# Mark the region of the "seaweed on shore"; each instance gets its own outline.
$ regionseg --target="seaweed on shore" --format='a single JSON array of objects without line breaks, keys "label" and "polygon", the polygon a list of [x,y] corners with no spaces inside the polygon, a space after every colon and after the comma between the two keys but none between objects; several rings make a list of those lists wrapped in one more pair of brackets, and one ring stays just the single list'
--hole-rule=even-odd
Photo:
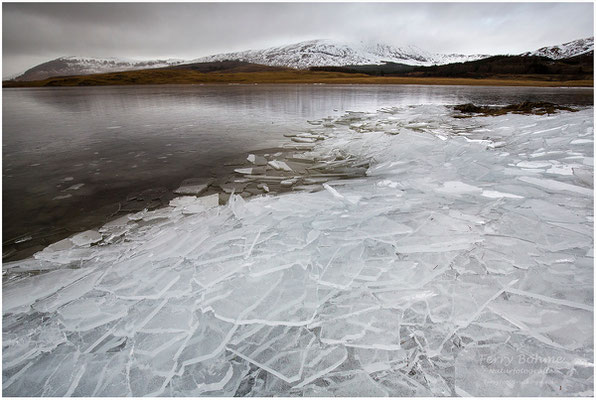
[{"label": "seaweed on shore", "polygon": [[537,115],[552,114],[558,111],[567,111],[576,112],[577,110],[567,106],[563,106],[548,102],[530,102],[526,101],[521,103],[508,105],[503,107],[487,106],[478,106],[471,103],[463,104],[454,106],[454,110],[461,112],[453,116],[456,118],[468,118],[474,116],[470,114],[480,114],[480,116],[493,116],[504,115],[508,113],[521,114],[532,114]]}]

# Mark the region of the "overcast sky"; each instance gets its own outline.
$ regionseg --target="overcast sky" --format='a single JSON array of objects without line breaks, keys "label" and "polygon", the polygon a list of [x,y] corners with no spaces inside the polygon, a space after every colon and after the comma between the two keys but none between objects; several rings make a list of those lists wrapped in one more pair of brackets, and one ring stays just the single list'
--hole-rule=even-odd
[{"label": "overcast sky", "polygon": [[397,46],[411,44],[432,52],[484,53],[493,54],[518,53],[593,35],[593,3],[583,3],[176,3],[54,3],[3,3],[3,76],[19,73],[39,63],[61,56],[71,55],[146,59],[151,58],[175,58],[190,59],[223,52],[263,48],[305,40],[324,38],[350,41],[355,40],[377,41]]}]

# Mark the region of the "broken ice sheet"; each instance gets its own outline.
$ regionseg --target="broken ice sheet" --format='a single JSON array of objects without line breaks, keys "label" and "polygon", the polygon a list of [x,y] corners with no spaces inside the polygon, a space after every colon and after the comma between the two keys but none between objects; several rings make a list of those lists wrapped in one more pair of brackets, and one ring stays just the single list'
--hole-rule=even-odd
[{"label": "broken ice sheet", "polygon": [[[377,113],[350,113],[326,120],[301,137],[318,141],[306,146],[312,152],[294,155],[322,166],[346,161],[371,163],[365,176],[355,180],[316,176],[299,184],[327,184],[330,189],[249,199],[233,196],[225,207],[208,196],[210,212],[197,205],[207,199],[179,198],[166,208],[120,217],[97,230],[53,244],[32,259],[3,265],[3,395],[141,396],[386,395],[396,396],[511,395],[593,395],[593,190],[585,181],[593,174],[593,147],[571,141],[593,139],[593,109],[547,116],[510,115],[490,118],[453,119],[447,107],[428,105],[385,109]],[[499,384],[493,384],[478,354],[562,356],[548,371],[515,375],[498,371]],[[290,178],[268,176],[267,184]]]},{"label": "broken ice sheet", "polygon": [[338,247],[333,254],[331,258],[326,264],[320,266],[322,270],[319,279],[319,283],[335,288],[346,289],[358,275],[364,267],[361,256],[364,250],[362,244],[351,244]]},{"label": "broken ice sheet", "polygon": [[187,179],[183,181],[178,189],[174,190],[174,193],[182,195],[193,195],[197,196],[203,193],[213,181],[213,179],[197,178],[192,179]]},{"label": "broken ice sheet", "polygon": [[575,307],[571,304],[565,305],[545,301],[531,297],[514,294],[503,294],[488,305],[489,309],[496,314],[501,316],[517,326],[522,334],[532,337],[552,347],[563,349],[574,350],[589,346],[589,341],[593,339],[593,324],[591,311],[584,308]]},{"label": "broken ice sheet", "polygon": [[317,310],[333,293],[332,289],[319,285],[305,273],[305,269],[297,263],[283,271],[281,279],[255,307],[243,315],[242,320],[246,322],[258,322],[268,324],[305,325],[313,320]]},{"label": "broken ice sheet", "polygon": [[[201,306],[204,312],[213,311],[217,318],[234,323],[238,323],[244,320],[248,314],[262,302],[276,287],[280,283],[283,276],[281,273],[277,273],[255,278],[249,276],[240,280],[236,279],[223,281],[214,287],[207,290],[204,295],[204,301]],[[262,288],[260,284],[264,285]]]},{"label": "broken ice sheet", "polygon": [[247,328],[248,334],[243,335],[242,329],[238,334],[242,340],[238,338],[228,345],[228,350],[289,383],[297,381],[301,378],[304,366],[306,355],[316,339],[314,335],[303,327],[287,327],[279,326],[264,326],[259,329]]},{"label": "broken ice sheet", "polygon": [[371,310],[362,313],[349,316],[345,318],[336,318],[323,324],[321,330],[321,342],[331,344],[343,344],[347,346],[375,349],[392,350],[400,350],[399,325],[399,313],[392,310]]},{"label": "broken ice sheet", "polygon": [[[299,389],[324,376],[334,370],[347,359],[347,350],[341,346],[329,346],[319,343],[311,332],[302,327],[286,327],[280,326],[268,327],[260,325],[248,325],[241,328],[235,335],[228,349],[243,358],[267,371],[271,376],[267,378],[268,383],[279,381],[278,385],[274,384],[268,386],[283,386],[287,391],[291,388]],[[254,339],[256,343],[247,345],[247,340],[251,343]],[[272,352],[271,346],[280,353]],[[273,332],[277,338],[271,339]],[[245,343],[244,347],[239,345]],[[257,347],[257,343],[262,344]]]},{"label": "broken ice sheet", "polygon": [[166,388],[163,394],[167,396],[210,396],[221,394],[228,396],[235,394],[241,379],[249,370],[247,362],[242,362],[232,361],[222,353],[220,357],[194,364],[184,368],[182,373],[173,377]]},{"label": "broken ice sheet", "polygon": [[20,380],[3,380],[3,395],[10,396],[19,396],[19,394],[25,392],[47,397],[70,396],[81,375],[84,371],[85,359],[86,357],[77,352],[70,346],[59,346],[58,348],[50,354],[44,354],[38,358],[36,363],[28,366],[20,376]]},{"label": "broken ice sheet", "polygon": [[84,297],[76,300],[61,307],[57,312],[59,319],[66,329],[74,331],[86,331],[105,324],[122,318],[127,315],[127,310],[131,303],[120,300],[112,296],[106,296],[106,298],[96,297]]},{"label": "broken ice sheet", "polygon": [[4,287],[2,295],[3,299],[2,304],[3,310],[3,314],[26,312],[28,309],[36,300],[44,298],[73,283],[91,273],[95,271],[91,269],[75,270],[62,270],[51,271],[44,274],[21,279],[12,283],[9,287]]},{"label": "broken ice sheet", "polygon": [[408,354],[404,349],[396,350],[375,349],[359,348],[355,348],[355,356],[362,366],[365,371],[369,373],[373,373],[379,371],[384,371],[406,365],[408,360]]},{"label": "broken ice sheet", "polygon": [[[49,353],[67,341],[66,335],[61,326],[57,320],[47,321],[36,327],[38,321],[29,320],[13,316],[11,317],[5,317],[3,321],[3,352],[2,357],[3,367],[5,370],[24,371],[31,366],[31,360],[36,358],[43,353]],[[28,333],[28,336],[23,336],[24,333]]]},{"label": "broken ice sheet", "polygon": [[60,307],[83,296],[94,288],[96,284],[103,274],[103,271],[98,271],[90,270],[89,272],[75,281],[56,291],[51,295],[39,300],[32,305],[33,309],[40,312],[52,312],[56,310]]},{"label": "broken ice sheet", "polygon": [[214,194],[207,196],[200,197],[188,196],[184,196],[178,197],[170,201],[169,205],[176,208],[181,209],[183,213],[188,214],[199,213],[214,207],[217,207],[219,203],[219,198],[218,194]]},{"label": "broken ice sheet", "polygon": [[87,230],[76,235],[71,238],[72,242],[78,246],[85,246],[93,244],[98,242],[102,239],[102,235],[96,231],[92,230]]},{"label": "broken ice sheet", "polygon": [[288,172],[292,172],[293,170],[283,161],[276,160],[273,160],[268,162],[268,164],[272,167],[277,170],[280,170]]},{"label": "broken ice sheet", "polygon": [[305,394],[317,396],[352,397],[386,397],[390,393],[378,383],[370,377],[370,375],[363,371],[350,371],[348,372],[341,372],[328,374],[316,382],[305,387]]},{"label": "broken ice sheet", "polygon": [[204,313],[196,311],[194,317],[195,325],[197,325],[186,343],[184,350],[180,353],[178,361],[183,368],[216,357],[224,351],[225,347],[237,329],[236,325],[218,319],[211,313]]},{"label": "broken ice sheet", "polygon": [[158,334],[162,332],[189,333],[193,324],[193,311],[184,305],[187,299],[183,298],[181,299],[175,299],[165,302],[153,312],[148,315],[150,319],[143,324],[140,328],[141,332]]}]

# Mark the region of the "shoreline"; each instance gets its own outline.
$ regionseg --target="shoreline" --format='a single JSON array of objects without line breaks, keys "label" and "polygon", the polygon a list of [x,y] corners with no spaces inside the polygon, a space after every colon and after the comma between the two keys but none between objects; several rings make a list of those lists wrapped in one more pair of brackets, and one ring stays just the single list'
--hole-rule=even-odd
[{"label": "shoreline", "polygon": [[[129,194],[120,197],[120,200],[99,206],[84,216],[76,215],[58,224],[49,232],[39,231],[28,232],[3,240],[3,262],[19,261],[30,257],[47,246],[86,230],[94,230],[113,220],[128,214],[140,211],[144,209],[153,210],[167,206],[170,200],[180,195],[173,193],[184,181],[172,179],[167,186],[159,184],[149,188],[139,187],[133,190]],[[229,158],[222,159],[222,163],[211,168],[207,177],[198,175],[196,179],[213,180],[213,185],[203,194],[208,195],[216,192],[213,188],[220,181],[226,181],[234,177],[233,165],[240,165],[244,154],[240,154]],[[273,149],[263,149],[264,153]],[[87,197],[82,201],[89,201]],[[96,195],[92,193],[91,198]],[[74,226],[78,226],[75,230]]]},{"label": "shoreline", "polygon": [[[358,178],[364,176],[369,162],[343,154],[337,154],[327,159],[317,154],[312,157],[304,155],[313,150],[326,136],[317,131],[317,127],[324,127],[327,117],[314,121],[308,121],[312,127],[304,133],[282,135],[288,140],[278,146],[241,153],[226,159],[222,159],[220,164],[211,167],[208,174],[182,180],[171,180],[167,187],[155,186],[148,189],[136,190],[112,204],[104,204],[83,215],[77,215],[52,226],[52,231],[30,231],[18,236],[14,236],[3,242],[3,262],[16,262],[29,258],[46,247],[79,233],[91,230],[96,231],[109,222],[144,210],[154,210],[168,207],[171,200],[181,196],[205,197],[217,194],[219,205],[226,205],[232,193],[248,198],[265,195],[275,195],[298,191],[314,192],[323,189],[323,184],[331,180]],[[470,116],[464,113],[452,116],[456,118],[466,118]]]},{"label": "shoreline", "polygon": [[[205,197],[217,194],[219,205],[226,205],[232,193],[248,198],[263,195],[276,195],[298,191],[316,191],[322,189],[322,183],[334,179],[345,179],[363,175],[366,170],[358,167],[352,171],[346,170],[346,165],[357,160],[351,159],[329,167],[321,164],[319,160],[301,156],[305,153],[312,150],[315,142],[303,143],[295,141],[289,141],[283,145],[251,151],[232,157],[213,167],[208,177],[201,177],[186,179],[172,184],[173,188],[157,187],[133,192],[118,202],[97,208],[89,215],[77,218],[72,218],[48,232],[43,232],[38,236],[34,233],[28,232],[3,241],[3,263],[18,262],[31,257],[36,253],[53,244],[85,231],[96,231],[106,224],[127,215],[146,210],[150,211],[167,207],[174,198],[188,196]],[[237,172],[237,170],[254,169],[253,174]],[[256,162],[248,161],[249,156],[254,157]],[[80,224],[78,229],[71,228],[74,224]],[[291,140],[294,135],[283,135]],[[328,173],[321,176],[321,170]],[[290,165],[291,171],[286,170]]]},{"label": "shoreline", "polygon": [[413,77],[383,77],[360,74],[301,71],[295,71],[279,73],[193,73],[159,74],[154,72],[141,74],[134,71],[129,72],[48,78],[44,80],[20,82],[2,81],[2,88],[51,87],[121,86],[172,85],[195,85],[200,84],[227,85],[283,84],[306,84],[323,85],[327,84],[350,85],[415,85],[466,86],[541,87],[594,88],[594,80],[548,80],[548,77],[532,76],[499,76],[484,78]]}]

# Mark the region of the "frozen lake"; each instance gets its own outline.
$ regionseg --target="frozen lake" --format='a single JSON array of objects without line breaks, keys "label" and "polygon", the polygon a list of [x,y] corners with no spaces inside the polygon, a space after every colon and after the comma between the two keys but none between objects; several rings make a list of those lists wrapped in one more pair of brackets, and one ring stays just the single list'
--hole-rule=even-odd
[{"label": "frozen lake", "polygon": [[[297,191],[280,196],[260,196],[246,199],[234,194],[225,206],[192,196],[176,198],[167,207],[125,215],[98,228],[69,237],[24,260],[3,263],[3,394],[9,396],[421,396],[593,396],[593,231],[594,107],[545,115],[504,115],[492,117],[455,118],[452,108],[437,104],[402,105],[396,92],[392,107],[373,97],[374,88],[349,88],[348,92],[365,91],[360,105],[353,100],[337,106],[337,115],[313,121],[308,132],[321,138],[311,152],[300,155],[320,164],[338,164],[352,157],[368,163],[364,178],[325,181],[320,191]],[[302,123],[296,112],[286,128],[299,130]],[[471,101],[446,95],[436,101]],[[266,117],[255,113],[254,120],[261,124]],[[318,88],[305,87],[311,92],[311,102]]]},{"label": "frozen lake", "polygon": [[311,131],[323,137],[312,152],[301,155],[327,163],[342,162],[347,154],[371,162],[364,178],[328,181],[319,192],[297,191],[281,196],[233,197],[221,207],[194,196],[176,198],[168,207],[122,216],[96,230],[80,233],[52,245],[28,259],[3,264],[2,391],[5,396],[262,396],[556,396],[593,396],[594,136],[593,106],[549,115],[503,115],[496,117],[454,118],[450,107],[431,105],[385,107],[376,112],[350,112],[315,122]]},{"label": "frozen lake", "polygon": [[345,110],[374,111],[382,107],[406,105],[475,103],[501,104],[540,100],[564,104],[587,105],[593,102],[593,89],[436,86],[309,85],[237,85],[223,86],[176,86],[12,89],[3,89],[3,228],[5,241],[21,236],[46,237],[48,242],[67,236],[67,232],[75,232],[96,225],[117,209],[114,205],[129,195],[149,188],[164,187],[173,191],[183,179],[209,175],[228,159],[248,151],[276,146],[288,140],[282,134],[305,131],[308,127],[307,120],[343,114]]}]

